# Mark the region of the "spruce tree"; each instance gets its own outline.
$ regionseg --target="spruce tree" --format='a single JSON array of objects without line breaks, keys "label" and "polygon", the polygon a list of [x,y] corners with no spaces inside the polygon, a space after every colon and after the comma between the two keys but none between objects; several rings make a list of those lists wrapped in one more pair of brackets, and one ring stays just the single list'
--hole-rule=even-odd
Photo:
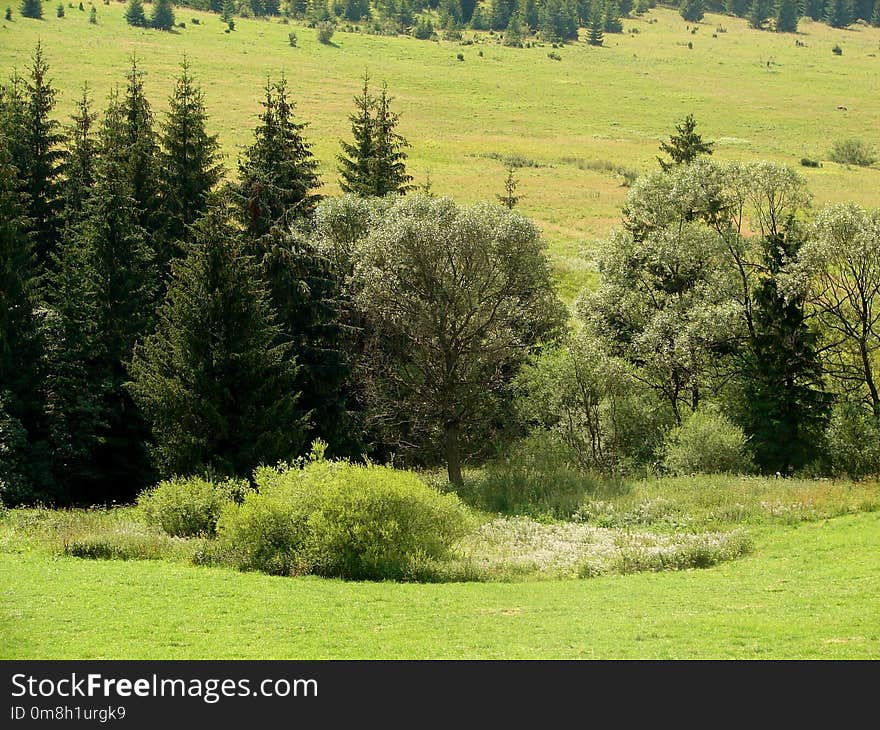
[{"label": "spruce tree", "polygon": [[797,0],[778,0],[776,9],[775,26],[776,32],[796,33],[800,14],[800,8]]},{"label": "spruce tree", "polygon": [[608,0],[605,6],[604,29],[605,33],[618,33],[622,32],[621,12],[618,0]]},{"label": "spruce tree", "polygon": [[698,22],[703,19],[705,12],[705,5],[703,0],[681,0],[679,7],[679,11],[682,18],[687,21],[693,23]]},{"label": "spruce tree", "polygon": [[294,114],[294,102],[289,98],[286,79],[282,76],[278,82],[267,81],[260,122],[255,131],[255,140],[245,151],[239,162],[239,182],[233,189],[243,221],[251,234],[264,236],[283,216],[292,219],[311,215],[319,199],[315,191],[320,185],[317,169],[318,165],[311,152],[311,146],[302,136],[307,124],[296,121]]},{"label": "spruce tree", "polygon": [[772,11],[771,9],[770,0],[752,0],[747,16],[748,21],[750,26],[755,29],[762,29],[765,23],[770,16]]},{"label": "spruce tree", "polygon": [[161,239],[162,223],[159,211],[159,149],[151,107],[145,93],[143,82],[143,73],[137,64],[137,60],[133,56],[130,69],[127,74],[125,92],[121,98],[116,97],[122,122],[121,126],[112,130],[120,135],[115,143],[105,145],[103,153],[113,156],[121,172],[125,175],[137,208],[137,223],[147,232],[157,252],[161,252],[164,245]]},{"label": "spruce tree", "polygon": [[148,23],[143,4],[143,0],[129,0],[124,15],[127,23],[132,26],[139,27],[147,27]]},{"label": "spruce tree", "polygon": [[222,7],[221,15],[221,19],[224,23],[228,23],[232,21],[235,11],[235,6],[233,0],[223,0]]},{"label": "spruce tree", "polygon": [[349,115],[354,142],[341,141],[342,153],[337,158],[340,163],[339,171],[341,176],[340,183],[341,191],[363,197],[367,197],[373,194],[373,174],[375,155],[374,124],[374,110],[375,102],[369,90],[369,76],[365,74],[361,93],[354,97],[355,111]]},{"label": "spruce tree", "polygon": [[188,61],[184,59],[173,93],[169,101],[169,111],[162,129],[160,158],[161,216],[165,227],[164,238],[168,243],[164,251],[159,252],[159,265],[163,274],[167,272],[167,263],[181,253],[178,242],[187,238],[187,226],[194,223],[205,211],[209,194],[222,180],[223,169],[219,162],[219,145],[216,135],[209,134],[206,129],[207,116],[203,92],[191,75]]},{"label": "spruce tree", "polygon": [[661,142],[660,146],[661,152],[669,156],[670,162],[658,157],[661,168],[665,171],[677,165],[690,163],[700,155],[711,155],[715,143],[703,141],[702,136],[695,132],[697,124],[693,116],[689,114],[685,118],[682,123],[675,127],[677,134],[672,135],[669,142]]},{"label": "spruce tree", "polygon": [[271,234],[258,240],[256,249],[264,280],[268,283],[272,304],[277,313],[280,330],[279,342],[289,347],[298,367],[294,390],[300,394],[299,409],[308,414],[307,443],[319,437],[331,445],[331,450],[338,455],[353,456],[360,455],[352,420],[346,408],[346,384],[349,372],[347,360],[348,344],[354,341],[352,328],[344,324],[344,301],[341,290],[341,277],[331,262],[307,235],[300,231],[282,231],[276,228]]},{"label": "spruce tree", "polygon": [[516,10],[517,4],[516,0],[492,0],[491,7],[490,25],[492,30],[502,31],[506,28],[511,16]]},{"label": "spruce tree", "polygon": [[35,310],[36,294],[36,266],[29,226],[26,217],[27,200],[3,135],[0,130],[0,503],[11,505],[39,500],[50,501],[54,497],[50,470],[43,382],[43,345],[38,317]]},{"label": "spruce tree", "polygon": [[512,47],[522,47],[523,43],[523,22],[518,10],[511,15],[511,16],[504,34],[503,42],[505,46]]},{"label": "spruce tree", "polygon": [[138,225],[136,204],[125,160],[114,148],[125,139],[127,122],[124,106],[112,99],[100,131],[100,160],[96,168],[96,179],[80,222],[67,234],[52,282],[52,307],[49,388],[56,458],[56,479],[64,484],[72,502],[89,503],[129,498],[151,478],[144,442],[147,429],[124,387],[127,377],[126,365],[136,344],[151,328],[156,275],[146,232]]},{"label": "spruce tree", "polygon": [[77,221],[81,216],[95,180],[95,168],[98,150],[94,127],[97,118],[91,107],[91,98],[86,84],[77,105],[77,111],[72,117],[73,122],[68,132],[68,149],[63,172],[64,182],[63,186],[64,218],[67,224]]},{"label": "spruce tree", "polygon": [[804,0],[803,7],[804,15],[812,19],[813,20],[820,21],[824,19],[826,0]]},{"label": "spruce tree", "polygon": [[852,24],[854,20],[854,9],[852,0],[827,0],[824,19],[826,23],[837,28],[845,28]]},{"label": "spruce tree", "polygon": [[171,0],[155,0],[150,21],[151,28],[165,31],[169,31],[174,27],[175,19]]},{"label": "spruce tree", "polygon": [[507,166],[507,177],[505,181],[505,191],[504,195],[495,195],[500,203],[511,210],[516,206],[520,199],[516,194],[518,182],[515,175],[515,169],[513,165]]},{"label": "spruce tree", "polygon": [[870,20],[870,24],[875,27],[880,27],[880,0],[875,0],[874,8],[873,13]]},{"label": "spruce tree", "polygon": [[209,468],[219,473],[249,476],[256,466],[294,457],[303,449],[302,420],[294,388],[296,369],[287,345],[279,344],[280,332],[257,261],[245,252],[245,245],[226,208],[213,208],[193,227],[193,238],[185,257],[174,262],[167,295],[160,308],[157,329],[137,348],[131,366],[130,392],[151,423],[154,455],[161,474],[192,473]]},{"label": "spruce tree", "polygon": [[403,195],[411,189],[410,183],[413,178],[406,173],[405,164],[407,157],[403,149],[410,146],[406,139],[396,131],[400,115],[390,109],[391,98],[387,94],[387,86],[384,82],[375,104],[375,195],[381,197],[390,194]]},{"label": "spruce tree", "polygon": [[22,0],[20,8],[20,12],[23,17],[38,19],[42,19],[43,13],[42,0]]},{"label": "spruce tree", "polygon": [[588,44],[594,46],[602,46],[604,38],[604,11],[601,3],[597,0],[593,0],[588,37]]},{"label": "spruce tree", "polygon": [[27,215],[33,236],[34,251],[37,258],[38,271],[42,272],[48,264],[57,245],[61,208],[60,173],[64,156],[62,144],[64,139],[59,123],[51,117],[54,110],[56,93],[48,77],[48,65],[43,57],[42,46],[38,43],[33,54],[24,88],[25,114],[24,125],[19,131],[22,157],[15,161],[27,195]]},{"label": "spruce tree", "polygon": [[786,262],[795,258],[800,242],[798,234],[790,226],[788,231],[768,237],[764,242],[765,273],[757,287],[754,297],[754,321],[756,333],[752,344],[744,391],[746,412],[744,427],[749,436],[755,460],[764,472],[790,475],[818,458],[830,407],[830,399],[822,388],[822,367],[817,351],[818,336],[808,325],[802,297],[786,296],[778,287],[778,276]]}]

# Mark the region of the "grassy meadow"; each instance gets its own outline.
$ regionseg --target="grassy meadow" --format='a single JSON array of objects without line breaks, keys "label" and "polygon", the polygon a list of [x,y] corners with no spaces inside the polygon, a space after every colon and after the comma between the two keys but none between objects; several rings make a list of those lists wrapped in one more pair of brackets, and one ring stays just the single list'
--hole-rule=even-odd
[{"label": "grassy meadow", "polygon": [[[326,195],[337,193],[335,161],[340,139],[349,135],[347,116],[364,72],[388,84],[402,117],[401,130],[411,143],[409,170],[418,185],[429,175],[435,192],[469,202],[503,193],[504,156],[520,156],[534,164],[518,169],[521,211],[539,223],[549,243],[562,295],[569,300],[591,277],[591,266],[583,251],[615,225],[626,190],[619,175],[604,168],[652,169],[659,142],[686,113],[694,113],[705,136],[716,141],[718,158],[766,158],[797,166],[802,157],[826,158],[832,140],[855,137],[880,145],[880,29],[858,25],[843,31],[804,19],[797,35],[750,31],[743,19],[708,14],[693,33],[675,10],[656,8],[640,18],[624,19],[624,34],[606,36],[606,47],[592,48],[583,42],[558,49],[561,61],[548,58],[549,47],[506,49],[486,33],[477,34],[474,45],[374,36],[337,31],[330,46],[318,44],[313,29],[274,20],[236,19],[235,32],[225,34],[218,16],[178,7],[176,13],[186,27],[170,33],[128,27],[123,20],[124,3],[97,4],[98,25],[88,24],[88,12],[69,7],[64,18],[56,18],[52,3],[45,3],[44,21],[18,17],[0,23],[0,70],[23,69],[32,48],[41,39],[59,91],[58,113],[67,117],[87,81],[101,110],[108,90],[121,81],[134,52],[147,72],[146,87],[156,109],[163,110],[180,60],[186,54],[205,89],[208,111],[232,170],[240,149],[249,142],[267,73],[286,73],[324,175]],[[849,168],[825,161],[820,169],[801,168],[818,203],[847,200],[880,206],[880,168]],[[298,47],[288,45],[289,32],[297,33]],[[831,53],[836,43],[844,50],[840,57]]]},{"label": "grassy meadow", "polygon": [[[316,577],[275,577],[191,564],[200,539],[181,540],[146,531],[132,507],[97,510],[16,509],[0,514],[0,658],[82,659],[325,658],[874,658],[880,654],[880,495],[877,484],[710,476],[642,481],[620,493],[587,500],[582,511],[587,524],[534,522],[521,518],[501,520],[485,515],[486,525],[511,540],[480,540],[487,563],[515,565],[533,557],[535,570],[474,580],[424,584],[330,580]],[[576,546],[551,532],[578,528],[617,533],[629,544],[639,536],[672,537],[735,533],[747,538],[748,550],[705,569],[630,564],[630,569],[586,578],[554,575],[551,564]],[[73,544],[112,542],[114,536],[138,537],[138,541],[112,544],[134,546],[130,559],[90,560],[71,556]],[[579,546],[589,551],[602,542],[589,535]]]}]

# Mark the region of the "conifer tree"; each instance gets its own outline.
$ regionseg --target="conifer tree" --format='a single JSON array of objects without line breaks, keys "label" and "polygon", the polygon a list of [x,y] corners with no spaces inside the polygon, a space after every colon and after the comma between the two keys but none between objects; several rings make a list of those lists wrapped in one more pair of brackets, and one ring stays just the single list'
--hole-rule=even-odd
[{"label": "conifer tree", "polygon": [[755,29],[762,29],[767,20],[771,15],[772,11],[772,7],[769,0],[752,0],[747,16],[748,21],[750,26]]},{"label": "conifer tree", "polygon": [[97,115],[92,111],[88,85],[85,85],[80,99],[77,103],[77,111],[72,117],[73,122],[68,133],[68,151],[65,162],[63,191],[65,223],[69,224],[79,219],[84,209],[84,205],[90,194],[95,178],[95,168],[98,151],[94,130]]},{"label": "conifer tree", "polygon": [[597,0],[593,0],[590,21],[588,40],[589,45],[596,46],[602,46],[604,38],[604,10],[601,3]]},{"label": "conifer tree", "polygon": [[171,0],[155,0],[150,21],[151,28],[165,31],[169,31],[174,27],[175,19]]},{"label": "conifer tree", "polygon": [[354,142],[340,141],[343,153],[337,157],[340,163],[339,171],[341,175],[340,186],[343,192],[366,198],[374,193],[372,183],[375,153],[374,126],[374,100],[369,90],[369,75],[365,74],[361,93],[354,97],[355,111],[349,115]]},{"label": "conifer tree", "polygon": [[2,131],[0,131],[0,502],[10,505],[37,500],[50,501],[53,495],[47,440],[42,363],[43,349],[39,323],[34,304],[36,300],[36,265],[26,217],[26,198]]},{"label": "conifer tree", "polygon": [[352,420],[346,408],[346,384],[349,373],[345,343],[353,341],[353,331],[343,321],[344,300],[340,288],[341,278],[331,262],[308,236],[297,230],[285,232],[275,228],[271,234],[258,240],[255,247],[264,279],[268,284],[272,304],[278,315],[280,342],[290,347],[298,367],[294,391],[300,393],[298,408],[308,415],[306,444],[318,437],[329,443],[333,452],[339,455],[355,456],[360,454]]},{"label": "conifer tree", "polygon": [[244,223],[253,235],[265,235],[283,216],[292,219],[309,216],[320,198],[315,191],[320,185],[317,169],[318,165],[311,152],[311,146],[302,136],[307,124],[296,121],[294,114],[294,102],[289,98],[286,79],[282,76],[275,84],[267,80],[260,123],[255,130],[255,141],[245,151],[239,162],[239,182],[233,189]]},{"label": "conifer tree", "polygon": [[57,121],[52,118],[55,102],[55,92],[48,77],[48,65],[43,57],[42,46],[38,43],[33,54],[28,76],[24,83],[24,106],[19,108],[25,115],[17,121],[20,125],[17,131],[18,142],[11,147],[18,152],[18,159],[13,159],[19,173],[27,199],[26,215],[30,227],[39,273],[45,269],[57,244],[61,208],[60,191],[60,172],[64,156],[62,145],[64,136]]},{"label": "conifer tree", "polygon": [[235,10],[235,6],[233,0],[223,0],[222,7],[221,15],[221,19],[224,23],[228,23],[233,20]]},{"label": "conifer tree", "polygon": [[503,42],[505,46],[512,47],[522,47],[523,43],[523,22],[518,10],[511,15],[505,32]]},{"label": "conifer tree", "polygon": [[797,29],[800,13],[800,9],[797,0],[778,0],[776,9],[775,24],[776,32],[795,33]]},{"label": "conifer tree", "polygon": [[129,0],[124,15],[127,23],[132,26],[139,27],[147,27],[148,23],[143,4],[143,0]]},{"label": "conifer tree", "polygon": [[795,258],[800,244],[798,235],[791,226],[787,232],[769,236],[764,242],[765,273],[754,294],[754,324],[756,332],[748,365],[743,399],[747,410],[744,426],[748,434],[756,462],[766,474],[777,472],[787,476],[816,459],[827,421],[831,401],[822,388],[822,368],[817,352],[817,335],[810,327],[806,318],[803,298],[786,297],[779,289],[777,276],[786,262]]},{"label": "conifer tree", "polygon": [[622,32],[621,12],[618,0],[608,0],[605,6],[604,25],[604,31],[607,33],[618,33]]},{"label": "conifer tree", "polygon": [[177,241],[186,240],[188,226],[194,223],[205,211],[209,194],[219,183],[223,175],[223,169],[219,162],[219,145],[216,135],[209,134],[206,129],[207,115],[202,91],[191,74],[188,62],[184,57],[174,91],[169,101],[169,111],[162,130],[160,160],[160,172],[162,219],[165,226],[164,237],[168,244],[165,251],[160,252],[158,263],[164,275],[168,261],[181,253]]},{"label": "conifer tree", "polygon": [[81,219],[67,235],[57,263],[51,291],[52,306],[49,388],[56,457],[56,477],[73,501],[90,503],[130,497],[151,477],[144,445],[146,427],[123,386],[127,379],[126,367],[136,342],[151,329],[156,276],[146,232],[138,225],[137,209],[125,159],[115,148],[124,137],[128,122],[123,104],[112,98],[100,132],[100,160],[96,168],[96,179]]},{"label": "conifer tree", "polygon": [[[724,0],[723,6],[724,12],[739,17],[746,17],[750,7],[750,0]],[[823,2],[825,0],[818,0],[819,2]]]},{"label": "conifer tree", "polygon": [[803,14],[813,20],[820,21],[824,19],[826,0],[804,0],[803,5]]},{"label": "conifer tree", "polygon": [[854,9],[852,0],[827,0],[824,18],[826,23],[837,28],[845,28],[852,24],[854,20]]},{"label": "conifer tree", "polygon": [[666,161],[658,157],[661,168],[665,171],[677,165],[690,163],[700,155],[711,155],[715,143],[703,141],[702,136],[695,132],[697,124],[693,116],[689,114],[685,118],[682,123],[676,126],[677,134],[672,135],[669,142],[661,142],[660,147],[661,151],[670,157],[670,161]]},{"label": "conifer tree", "polygon": [[515,175],[515,169],[513,165],[507,167],[507,177],[505,181],[505,191],[504,195],[495,195],[500,203],[511,210],[516,206],[520,199],[516,194],[518,182]]},{"label": "conifer tree", "polygon": [[873,13],[870,19],[870,24],[875,27],[880,27],[880,0],[875,0]]},{"label": "conifer tree", "polygon": [[22,16],[24,17],[36,19],[42,19],[43,13],[42,0],[22,0],[20,11]]},{"label": "conifer tree", "polygon": [[681,0],[679,7],[679,11],[682,18],[690,23],[698,22],[703,19],[705,12],[705,5],[703,0]]},{"label": "conifer tree", "polygon": [[384,82],[375,103],[375,195],[381,197],[390,194],[404,194],[411,189],[410,183],[413,178],[406,173],[405,164],[407,157],[403,149],[410,146],[406,139],[396,131],[400,115],[390,109],[391,98],[387,92],[387,86]]},{"label": "conifer tree", "polygon": [[130,391],[152,426],[153,455],[162,474],[191,473],[209,468],[221,473],[248,477],[256,466],[294,457],[303,449],[302,422],[294,389],[296,366],[289,354],[289,345],[279,344],[279,329],[257,261],[249,255],[227,209],[214,206],[193,228],[193,239],[184,258],[174,261],[168,292],[160,308],[157,328],[136,350],[131,366]]},{"label": "conifer tree", "polygon": [[509,22],[510,17],[516,10],[517,4],[516,0],[492,0],[491,7],[490,25],[492,30],[503,31]]},{"label": "conifer tree", "polygon": [[145,93],[143,81],[144,72],[138,67],[137,60],[133,57],[127,74],[125,92],[122,97],[114,96],[119,107],[118,113],[122,123],[105,129],[105,132],[120,135],[116,140],[103,146],[103,153],[114,157],[120,171],[125,176],[137,208],[137,223],[147,232],[157,252],[161,252],[163,245],[160,235],[162,224],[159,213],[159,182],[158,178],[159,150],[151,107]]}]

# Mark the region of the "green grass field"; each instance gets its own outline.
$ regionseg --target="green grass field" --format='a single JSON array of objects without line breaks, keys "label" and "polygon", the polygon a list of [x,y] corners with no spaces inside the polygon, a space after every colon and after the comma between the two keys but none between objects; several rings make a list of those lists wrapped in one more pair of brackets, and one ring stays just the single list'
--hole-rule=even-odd
[{"label": "green grass field", "polygon": [[[147,71],[147,89],[158,111],[164,108],[179,61],[186,53],[205,88],[213,128],[219,133],[230,169],[253,128],[266,73],[286,72],[323,168],[326,194],[337,193],[335,163],[339,139],[347,135],[351,100],[366,69],[376,81],[387,80],[402,116],[401,130],[412,143],[409,170],[421,184],[429,170],[435,191],[467,202],[503,193],[504,163],[485,155],[522,155],[542,166],[519,169],[522,211],[537,221],[547,236],[563,295],[569,300],[591,276],[591,265],[579,254],[615,224],[626,191],[615,174],[589,169],[601,162],[643,170],[655,167],[658,142],[686,112],[695,114],[706,137],[716,140],[720,158],[767,158],[797,166],[801,157],[824,158],[833,139],[856,137],[880,145],[880,29],[857,26],[844,31],[803,20],[798,36],[751,31],[740,18],[708,15],[693,35],[675,10],[657,9],[638,19],[624,19],[625,34],[606,36],[607,47],[593,48],[581,43],[560,49],[561,62],[548,58],[548,47],[508,50],[484,34],[471,46],[337,32],[330,47],[317,44],[314,30],[273,20],[237,19],[235,32],[226,34],[218,16],[177,8],[177,19],[187,25],[171,34],[125,26],[121,2],[97,4],[99,25],[88,24],[88,12],[68,7],[65,18],[55,18],[53,3],[46,3],[44,21],[15,18],[0,25],[0,70],[24,69],[31,49],[41,39],[60,91],[58,113],[69,114],[84,82],[89,83],[101,108],[109,88],[121,80],[133,52]],[[880,206],[880,168],[847,168],[826,161],[821,169],[802,169],[819,203],[849,199]],[[289,47],[288,32],[297,32],[300,48]],[[844,49],[841,57],[830,53],[836,43]]]},{"label": "green grass field", "polygon": [[0,659],[173,658],[877,658],[880,654],[880,513],[874,512],[760,531],[753,555],[710,569],[549,582],[432,584],[351,583],[315,578],[278,578],[156,561],[96,561],[48,557],[37,552],[0,555]]}]

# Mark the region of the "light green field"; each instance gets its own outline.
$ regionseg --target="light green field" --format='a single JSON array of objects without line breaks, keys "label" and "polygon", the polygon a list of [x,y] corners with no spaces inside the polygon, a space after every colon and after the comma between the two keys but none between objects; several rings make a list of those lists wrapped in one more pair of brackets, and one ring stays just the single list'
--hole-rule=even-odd
[{"label": "light green field", "polygon": [[[218,16],[177,8],[177,18],[188,26],[171,34],[125,26],[122,3],[98,4],[98,26],[88,24],[87,13],[68,7],[65,19],[55,18],[54,4],[47,0],[43,22],[19,18],[0,24],[0,71],[23,70],[32,47],[41,39],[60,90],[59,111],[68,115],[84,82],[89,81],[101,106],[109,88],[120,81],[133,52],[148,72],[146,86],[157,110],[164,108],[179,61],[186,52],[205,87],[213,127],[219,134],[231,169],[254,124],[265,74],[286,72],[324,172],[326,194],[337,193],[335,163],[339,139],[348,135],[347,113],[364,71],[388,83],[402,116],[401,130],[412,143],[409,170],[421,184],[429,169],[435,192],[470,201],[503,193],[504,164],[483,154],[522,155],[546,166],[520,169],[521,210],[540,224],[549,242],[563,294],[569,298],[590,275],[590,266],[578,253],[615,224],[625,192],[615,175],[586,169],[564,160],[603,161],[644,170],[654,167],[658,142],[686,112],[695,114],[706,137],[716,140],[719,158],[768,158],[796,166],[802,156],[823,158],[834,139],[856,136],[880,145],[880,29],[858,26],[842,31],[804,20],[798,36],[749,31],[743,19],[709,15],[693,35],[675,10],[658,9],[623,25],[640,33],[606,36],[607,48],[592,48],[583,43],[559,49],[562,61],[548,59],[549,48],[507,49],[483,33],[476,46],[336,32],[333,47],[317,44],[314,30],[277,21],[236,19],[236,30],[226,35]],[[819,203],[849,199],[880,206],[880,169],[849,169],[826,161],[820,170],[803,170]],[[296,31],[300,48],[290,48],[287,33]],[[844,49],[841,57],[830,53],[836,43]]]},{"label": "light green field", "polygon": [[408,658],[878,658],[880,649],[880,513],[873,512],[763,531],[752,555],[711,569],[551,582],[434,584],[349,583],[315,578],[277,578],[157,561],[96,561],[48,557],[38,552],[0,555],[0,659]]}]

